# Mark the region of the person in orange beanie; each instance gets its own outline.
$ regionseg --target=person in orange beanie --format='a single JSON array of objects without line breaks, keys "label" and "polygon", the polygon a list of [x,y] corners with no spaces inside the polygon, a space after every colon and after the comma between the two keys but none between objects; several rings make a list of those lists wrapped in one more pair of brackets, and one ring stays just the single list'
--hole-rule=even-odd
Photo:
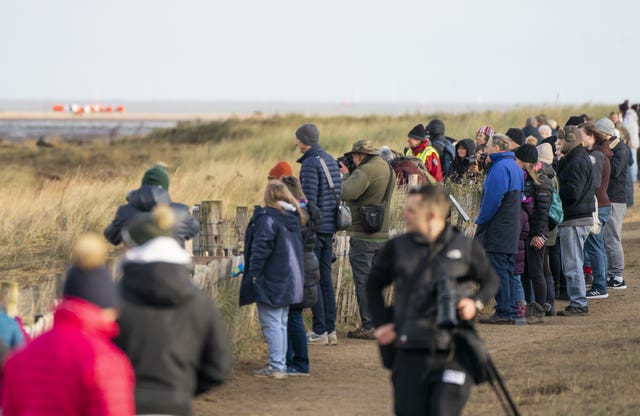
[{"label": "person in orange beanie", "polygon": [[284,176],[293,176],[292,168],[288,162],[284,161],[280,161],[269,171],[268,178],[270,180],[280,180]]}]

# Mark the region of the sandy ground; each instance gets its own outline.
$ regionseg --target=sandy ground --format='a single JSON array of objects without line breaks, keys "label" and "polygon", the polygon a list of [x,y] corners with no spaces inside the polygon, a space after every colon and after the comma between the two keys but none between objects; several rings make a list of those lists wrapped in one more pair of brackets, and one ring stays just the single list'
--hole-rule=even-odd
[{"label": "sandy ground", "polygon": [[[589,301],[590,317],[549,317],[544,325],[528,326],[478,326],[495,361],[523,415],[640,415],[639,377],[640,373],[640,269],[640,223],[632,214],[623,234],[627,265],[625,278],[629,288],[625,290],[612,290],[608,299]],[[195,415],[302,415],[307,416],[356,415],[371,416],[392,414],[391,389],[388,372],[381,367],[374,342],[352,340],[342,337],[336,347],[311,346],[312,376],[275,380],[258,379],[249,375],[250,369],[259,367],[265,360],[263,356],[252,362],[237,363],[230,383],[196,400]],[[464,415],[498,415],[503,413],[494,393],[486,384],[475,388]],[[558,302],[558,308],[563,308],[566,302]]]}]

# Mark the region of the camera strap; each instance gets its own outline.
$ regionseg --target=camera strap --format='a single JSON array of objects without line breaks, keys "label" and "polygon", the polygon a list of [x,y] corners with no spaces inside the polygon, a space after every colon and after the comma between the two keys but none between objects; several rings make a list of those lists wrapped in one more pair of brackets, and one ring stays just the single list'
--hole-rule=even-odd
[{"label": "camera strap", "polygon": [[322,167],[326,178],[330,188],[332,192],[336,199],[337,204],[340,205],[341,201],[341,198],[336,194],[335,189],[334,183],[331,176],[330,172],[325,162],[322,157],[318,156],[316,156]]}]

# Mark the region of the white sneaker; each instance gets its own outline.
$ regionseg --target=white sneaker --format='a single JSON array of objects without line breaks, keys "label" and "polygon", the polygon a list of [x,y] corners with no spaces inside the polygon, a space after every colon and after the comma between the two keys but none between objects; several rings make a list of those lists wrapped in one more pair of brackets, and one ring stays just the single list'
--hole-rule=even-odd
[{"label": "white sneaker", "polygon": [[329,345],[329,337],[326,331],[324,333],[319,335],[314,333],[315,332],[311,332],[308,336],[308,344],[323,345]]},{"label": "white sneaker", "polygon": [[328,334],[328,345],[332,346],[336,346],[338,344],[338,340],[336,331],[332,331],[334,332]]}]

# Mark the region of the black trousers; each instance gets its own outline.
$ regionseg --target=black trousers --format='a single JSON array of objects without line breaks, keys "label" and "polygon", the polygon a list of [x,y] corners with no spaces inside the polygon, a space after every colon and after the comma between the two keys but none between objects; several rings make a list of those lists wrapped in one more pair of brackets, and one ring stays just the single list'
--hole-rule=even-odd
[{"label": "black trousers", "polygon": [[530,304],[532,297],[532,289],[535,296],[536,303],[542,306],[547,302],[547,282],[544,271],[544,260],[547,250],[546,246],[539,250],[530,245],[531,239],[527,237],[526,244],[525,269],[522,280],[523,287],[525,295],[525,300]]},{"label": "black trousers", "polygon": [[392,375],[394,390],[394,407],[396,416],[452,416],[460,414],[470,395],[473,382],[470,375],[454,362],[447,362],[447,355],[431,354],[424,350],[407,350],[397,349]]}]

